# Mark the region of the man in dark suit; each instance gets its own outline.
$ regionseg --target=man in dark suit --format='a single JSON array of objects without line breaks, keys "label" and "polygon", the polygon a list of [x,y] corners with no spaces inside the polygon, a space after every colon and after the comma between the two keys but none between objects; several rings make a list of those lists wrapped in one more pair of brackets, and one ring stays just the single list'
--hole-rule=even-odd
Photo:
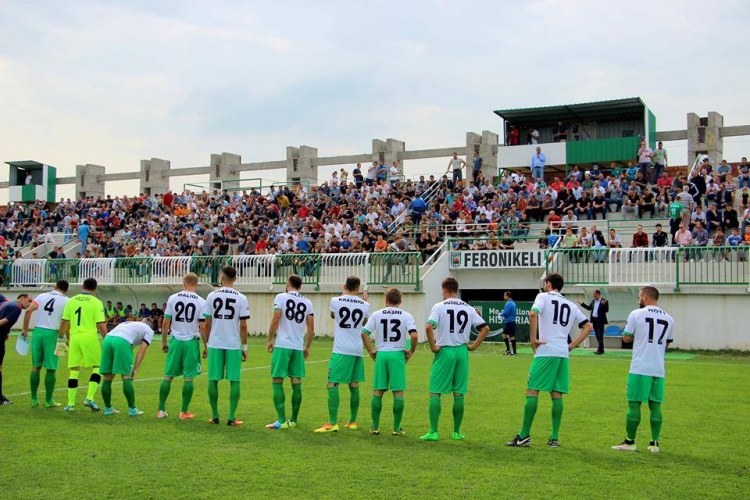
[{"label": "man in dark suit", "polygon": [[590,319],[594,330],[598,345],[597,351],[594,353],[600,355],[604,354],[604,329],[606,324],[608,324],[607,314],[609,310],[608,307],[608,301],[602,297],[600,290],[596,289],[593,293],[593,298],[589,304],[579,301],[580,305],[587,310],[591,311],[591,315]]}]

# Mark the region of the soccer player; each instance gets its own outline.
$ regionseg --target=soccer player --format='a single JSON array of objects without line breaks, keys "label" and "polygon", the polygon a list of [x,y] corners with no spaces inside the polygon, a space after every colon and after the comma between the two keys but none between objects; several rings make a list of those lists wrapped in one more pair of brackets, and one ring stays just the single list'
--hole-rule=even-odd
[{"label": "soccer player", "polygon": [[31,341],[32,363],[30,378],[31,406],[38,407],[38,390],[41,379],[40,371],[43,366],[46,370],[45,383],[45,397],[44,408],[50,408],[57,407],[61,404],[54,401],[53,396],[56,380],[56,374],[59,358],[55,353],[59,336],[59,331],[63,312],[68,300],[67,294],[70,284],[65,280],[59,280],[52,291],[38,295],[25,312],[23,321],[22,336],[27,338],[30,320],[34,311],[40,310],[36,318]]},{"label": "soccer player", "polygon": [[623,342],[634,342],[633,354],[627,382],[627,396],[629,409],[626,424],[626,439],[619,445],[611,448],[622,451],[636,451],[636,434],[641,418],[641,403],[648,402],[650,412],[651,440],[647,449],[653,453],[659,453],[659,440],[662,424],[661,404],[664,398],[665,378],[665,353],[668,346],[673,340],[674,319],[658,306],[659,292],[655,287],[645,286],[639,292],[639,308],[629,314],[623,337]]},{"label": "soccer player", "polygon": [[[179,418],[183,420],[195,418],[189,411],[189,407],[194,391],[193,379],[201,372],[201,359],[200,338],[206,336],[202,333],[205,322],[202,314],[205,308],[206,301],[197,294],[198,284],[198,276],[191,272],[185,275],[183,279],[183,290],[169,297],[162,322],[162,349],[167,355],[164,377],[160,385],[159,404],[157,418],[167,418],[166,403],[171,387],[171,383],[174,377],[183,376],[184,380],[182,395],[182,406]],[[172,338],[168,343],[166,338],[171,329]]]},{"label": "soccer player", "polygon": [[[590,334],[592,327],[589,321],[576,305],[560,294],[564,284],[563,277],[556,273],[547,274],[544,283],[544,292],[537,295],[529,316],[531,344],[534,355],[529,372],[522,429],[506,446],[528,446],[531,442],[530,432],[538,404],[538,395],[540,391],[549,392],[552,399],[552,429],[548,443],[549,447],[559,447],[559,431],[563,410],[563,394],[568,393],[569,383],[569,351],[576,347]],[[568,336],[576,324],[579,329],[578,336],[568,345]],[[537,334],[537,324],[540,328]]]},{"label": "soccer player", "polygon": [[515,303],[512,299],[512,294],[509,290],[504,293],[505,306],[501,314],[504,323],[504,327],[502,337],[506,347],[505,355],[514,356],[517,354],[516,341],[516,322],[517,308]]},{"label": "soccer player", "polygon": [[[303,279],[297,275],[290,275],[286,284],[286,292],[277,295],[274,301],[274,311],[269,330],[268,352],[272,354],[271,371],[273,390],[273,400],[277,413],[277,420],[265,427],[271,429],[286,429],[296,426],[302,399],[301,381],[305,376],[305,364],[314,335],[314,313],[312,303],[300,293]],[[283,383],[285,377],[290,377],[292,388],[292,412],[290,420],[286,419]]]},{"label": "soccer player", "polygon": [[13,301],[4,301],[0,307],[0,405],[9,405],[13,402],[4,396],[2,390],[2,366],[5,354],[5,344],[9,336],[10,331],[20,316],[22,310],[26,309],[30,306],[32,299],[30,295],[23,293],[18,295],[17,300]]},{"label": "soccer player", "polygon": [[88,393],[83,405],[94,411],[99,411],[100,407],[93,400],[101,380],[99,369],[101,357],[101,345],[98,337],[98,333],[105,339],[107,334],[106,323],[106,317],[103,303],[95,295],[97,288],[97,281],[93,278],[88,278],[83,281],[82,293],[74,296],[67,303],[64,309],[59,332],[61,339],[66,337],[70,348],[68,356],[69,377],[68,382],[68,403],[64,410],[69,412],[75,411],[76,397],[81,367],[91,367],[92,371],[89,381]]},{"label": "soccer player", "polygon": [[[430,376],[430,397],[429,404],[430,428],[428,433],[420,437],[421,441],[438,441],[438,427],[441,410],[441,395],[453,393],[454,398],[453,411],[454,423],[453,440],[459,440],[465,437],[460,431],[464,410],[464,397],[468,389],[468,351],[474,351],[484,340],[489,331],[489,327],[475,309],[458,298],[459,283],[453,278],[445,278],[442,283],[443,301],[433,305],[426,327],[426,335],[434,356]],[[469,343],[472,325],[480,332],[474,342]]]},{"label": "soccer player", "polygon": [[205,319],[204,334],[204,343],[206,347],[203,355],[208,358],[208,392],[212,413],[209,424],[219,425],[218,398],[218,382],[224,378],[230,382],[230,398],[227,426],[238,426],[244,423],[235,417],[240,395],[241,363],[247,360],[247,321],[250,317],[250,313],[247,298],[233,288],[237,273],[235,268],[227,266],[221,269],[220,280],[221,287],[209,294],[206,300],[203,315]]},{"label": "soccer player", "polygon": [[[394,422],[392,436],[404,436],[405,432],[401,425],[405,406],[403,392],[406,388],[406,363],[414,353],[418,341],[416,325],[413,316],[399,307],[402,301],[401,292],[395,288],[390,288],[385,293],[386,307],[373,313],[362,330],[361,335],[365,347],[369,354],[375,361],[373,381],[373,396],[371,402],[372,424],[370,434],[380,435],[379,428],[383,394],[390,389],[394,395],[393,408]],[[373,349],[369,335],[375,335],[375,349]],[[411,340],[410,350],[406,348],[407,336]]]},{"label": "soccer player", "polygon": [[318,433],[338,432],[339,384],[348,384],[350,391],[350,418],[345,428],[352,430],[357,430],[357,417],[360,399],[359,390],[359,383],[365,380],[363,356],[363,343],[361,337],[361,328],[369,315],[370,306],[367,302],[367,291],[361,300],[358,296],[361,282],[358,277],[352,276],[347,279],[343,288],[343,295],[331,299],[329,308],[331,316],[334,321],[334,338],[333,353],[329,364],[327,389],[328,397],[329,418],[327,423],[314,431]]},{"label": "soccer player", "polygon": [[[134,417],[142,415],[144,412],[138,409],[135,403],[135,393],[133,381],[153,338],[156,325],[150,318],[144,318],[140,321],[133,321],[122,323],[109,332],[102,343],[101,373],[104,379],[101,390],[105,408],[104,415],[109,416],[119,413],[111,404],[112,392],[112,381],[117,374],[121,375],[123,386],[123,393],[126,398],[128,406],[128,416]],[[140,347],[134,361],[133,351],[134,347]]]}]

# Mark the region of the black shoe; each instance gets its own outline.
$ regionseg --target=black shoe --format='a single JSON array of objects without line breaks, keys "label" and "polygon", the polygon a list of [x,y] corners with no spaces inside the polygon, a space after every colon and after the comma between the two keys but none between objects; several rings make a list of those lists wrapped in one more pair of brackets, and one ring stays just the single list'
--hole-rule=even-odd
[{"label": "black shoe", "polygon": [[602,355],[604,354],[603,351],[597,351],[593,354],[598,355]]},{"label": "black shoe", "polygon": [[518,354],[514,352],[509,354],[511,356],[515,356]]},{"label": "black shoe", "polygon": [[0,405],[10,405],[14,403],[10,400],[4,397],[3,396],[1,400],[0,398]]},{"label": "black shoe", "polygon": [[207,422],[210,424],[215,425],[219,425],[220,423],[220,422],[219,418],[212,418]]},{"label": "black shoe", "polygon": [[508,356],[512,354],[511,351],[507,350],[506,350],[504,354],[506,356]]},{"label": "black shoe", "polygon": [[559,448],[560,446],[559,441],[557,440],[550,439],[548,442],[548,446],[554,448]]},{"label": "black shoe", "polygon": [[525,437],[527,438],[522,438],[517,434],[510,442],[506,443],[506,446],[513,447],[528,447],[531,442],[530,436]]}]

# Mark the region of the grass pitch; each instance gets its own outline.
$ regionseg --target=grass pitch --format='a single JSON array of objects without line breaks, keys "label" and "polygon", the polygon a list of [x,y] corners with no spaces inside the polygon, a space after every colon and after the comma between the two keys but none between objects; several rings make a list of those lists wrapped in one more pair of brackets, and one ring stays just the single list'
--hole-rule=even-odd
[{"label": "grass pitch", "polygon": [[[0,498],[150,498],[222,499],[245,498],[488,498],[737,499],[750,497],[750,357],[700,354],[688,359],[669,359],[661,454],[653,455],[644,450],[650,437],[647,407],[638,433],[638,453],[614,452],[609,447],[623,441],[626,409],[625,384],[630,358],[619,355],[595,356],[584,352],[571,358],[571,394],[566,397],[559,450],[545,446],[550,428],[550,400],[543,394],[532,432],[533,444],[528,450],[503,446],[520,428],[530,353],[522,351],[516,358],[504,357],[500,346],[487,343],[471,355],[471,378],[463,429],[467,440],[452,442],[451,397],[444,398],[439,442],[420,442],[417,437],[428,430],[428,380],[431,355],[420,347],[409,364],[404,421],[407,437],[369,436],[370,382],[363,383],[358,431],[342,430],[335,434],[315,434],[311,431],[327,419],[326,376],[332,342],[316,339],[308,362],[299,427],[284,431],[268,431],[263,425],[275,420],[265,339],[253,339],[244,372],[238,417],[246,423],[238,429],[225,426],[229,384],[220,382],[221,426],[210,426],[205,374],[198,379],[191,409],[199,418],[184,422],[178,420],[182,381],[175,379],[168,404],[169,419],[156,420],[158,390],[165,356],[156,342],[149,350],[136,381],[137,405],[147,414],[131,419],[123,413],[110,418],[81,407],[88,372],[82,372],[78,413],[66,414],[61,410],[28,407],[29,358],[22,358],[12,351],[15,339],[10,338],[4,368],[4,391],[16,404],[0,407],[0,459],[3,469]],[[385,395],[380,430],[390,429],[392,397]],[[340,424],[349,419],[349,389],[341,388]],[[59,371],[56,399],[65,404],[67,368]],[[120,383],[113,385],[113,406],[126,411]],[[366,376],[371,380],[373,363],[366,359]],[[292,392],[285,386],[288,401]]]}]

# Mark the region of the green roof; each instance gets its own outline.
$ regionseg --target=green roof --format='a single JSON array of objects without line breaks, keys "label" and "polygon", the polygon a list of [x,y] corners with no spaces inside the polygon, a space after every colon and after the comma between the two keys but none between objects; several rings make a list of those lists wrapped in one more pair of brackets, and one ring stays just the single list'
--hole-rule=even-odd
[{"label": "green roof", "polygon": [[495,110],[494,113],[514,125],[523,127],[532,125],[540,127],[553,124],[560,120],[566,122],[573,121],[590,122],[629,119],[644,119],[644,111],[646,107],[642,100],[637,97],[612,100],[574,104],[527,108]]},{"label": "green roof", "polygon": [[4,162],[9,165],[22,168],[26,170],[37,170],[43,168],[44,164],[36,161],[30,160],[24,160],[22,161],[10,161]]}]

